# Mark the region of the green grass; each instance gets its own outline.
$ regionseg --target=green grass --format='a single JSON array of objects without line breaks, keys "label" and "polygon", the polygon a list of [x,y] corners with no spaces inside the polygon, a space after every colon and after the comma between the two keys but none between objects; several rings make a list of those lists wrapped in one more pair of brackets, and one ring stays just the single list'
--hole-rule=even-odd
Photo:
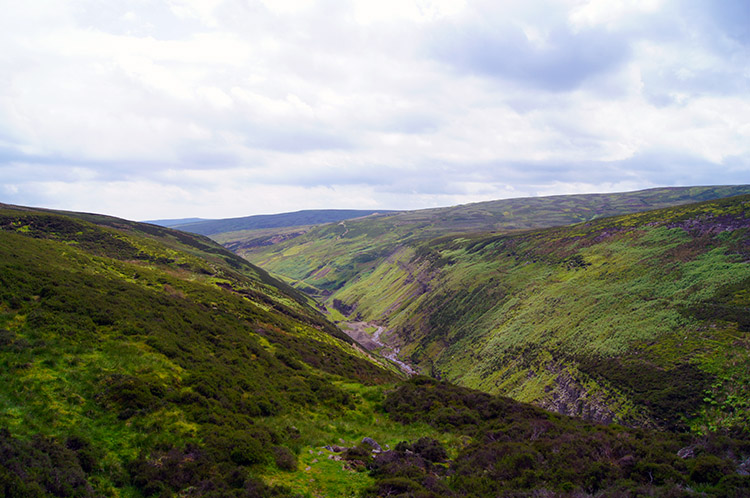
[{"label": "green grass", "polygon": [[[338,378],[371,384],[398,379],[359,349],[293,291],[208,240],[174,232],[84,215],[102,224],[57,214],[5,209],[0,215],[0,427],[9,431],[11,445],[35,442],[43,434],[56,446],[79,436],[98,452],[95,466],[84,470],[89,477],[81,481],[77,458],[70,456],[70,492],[54,491],[61,496],[79,496],[82,481],[91,492],[110,496],[115,488],[127,496],[146,496],[204,486],[227,485],[227,475],[245,475],[233,485],[240,486],[270,462],[274,445],[284,445],[288,439],[265,424],[267,417],[328,406],[348,406],[350,395],[335,385]],[[154,464],[163,460],[180,467],[199,460],[198,467],[185,475]],[[31,467],[45,469],[45,460],[36,460]]]},{"label": "green grass", "polygon": [[358,496],[376,481],[365,471],[354,471],[345,467],[345,462],[335,460],[328,457],[336,454],[322,448],[327,445],[350,447],[360,444],[364,437],[371,437],[385,449],[394,448],[402,441],[413,441],[423,437],[431,437],[440,441],[451,449],[453,456],[464,445],[466,437],[440,431],[423,422],[403,424],[396,421],[381,408],[385,398],[383,386],[365,386],[354,383],[338,383],[339,387],[351,394],[354,400],[354,407],[343,411],[339,410],[309,411],[303,414],[289,414],[269,421],[273,426],[282,427],[293,425],[299,430],[300,436],[293,446],[299,457],[297,470],[292,472],[269,468],[262,476],[270,482],[282,485],[303,496]]},{"label": "green grass", "polygon": [[[565,197],[468,206],[446,210],[428,210],[351,223],[346,238],[339,238],[338,227],[322,228],[277,245],[250,249],[243,254],[271,270],[293,276],[331,305],[336,299],[353,308],[363,319],[377,321],[397,333],[404,345],[400,353],[421,370],[472,387],[603,420],[613,419],[632,424],[691,427],[695,430],[739,430],[750,413],[744,406],[747,396],[737,392],[744,381],[742,374],[722,375],[745,366],[747,331],[747,294],[742,291],[750,281],[747,196],[606,218],[604,214],[740,192],[742,188],[651,191],[637,202],[627,196],[601,198]],[[646,373],[649,385],[643,393],[623,385],[623,374],[636,364],[679,383],[681,369],[690,369],[695,386],[683,385],[684,397],[671,393],[659,376]],[[490,218],[508,228],[560,223],[578,218],[592,221],[558,228],[490,235],[475,233],[443,235],[441,230],[485,226]],[[616,358],[619,371],[593,365]],[[727,350],[738,351],[739,358],[724,360]],[[669,405],[680,413],[665,419]]]},{"label": "green grass", "polygon": [[[481,496],[516,493],[632,491],[631,495],[678,491],[683,484],[713,496],[742,493],[750,484],[733,470],[750,455],[750,444],[738,439],[662,434],[597,426],[425,378],[394,384],[400,377],[354,346],[297,292],[203,238],[105,217],[0,209],[0,455],[0,495],[93,497],[98,496],[372,496],[408,492],[447,496]],[[687,423],[696,431],[741,430],[747,409],[748,281],[743,227],[727,233],[685,237],[676,229],[635,219],[603,220],[592,225],[506,236],[449,237],[402,250],[390,259],[393,271],[382,271],[370,253],[358,261],[375,265],[366,276],[383,302],[364,292],[361,313],[382,312],[384,319],[413,326],[400,332],[411,339],[409,354],[438,373],[465,381],[494,382],[519,398],[537,401],[549,395],[547,388],[565,377],[619,416],[640,417],[657,425]],[[609,343],[591,329],[611,313],[626,310],[634,317],[667,309],[695,328],[686,337],[681,323],[642,335],[643,322],[613,321]],[[735,202],[670,215],[686,223],[708,213],[745,220]],[[580,317],[578,343],[551,328],[573,323],[564,310],[583,306],[591,316]],[[368,436],[394,451],[377,457],[358,442]],[[327,443],[347,446],[343,462],[328,458]],[[675,452],[686,444],[695,444],[697,456],[684,462]],[[597,238],[612,226],[623,228],[621,236],[602,244]],[[368,235],[354,226],[345,236],[361,241]],[[688,421],[674,416],[700,408]],[[342,241],[343,233],[334,226],[329,236]],[[376,227],[367,233],[382,236],[387,232]],[[527,334],[519,324],[538,327]]]}]

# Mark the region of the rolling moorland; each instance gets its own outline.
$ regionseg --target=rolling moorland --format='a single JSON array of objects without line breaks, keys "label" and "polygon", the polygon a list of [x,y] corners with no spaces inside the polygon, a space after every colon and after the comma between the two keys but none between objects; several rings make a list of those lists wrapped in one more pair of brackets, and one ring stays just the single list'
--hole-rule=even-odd
[{"label": "rolling moorland", "polygon": [[[700,424],[687,415],[674,423],[649,412],[632,420],[652,423],[602,425],[425,376],[405,380],[395,365],[364,351],[321,314],[310,299],[204,237],[103,216],[0,206],[0,496],[244,496],[476,496],[746,496],[750,491],[750,440],[740,421],[706,414]],[[626,245],[633,239],[681,253],[688,263],[705,252],[715,259],[715,287],[701,294],[702,279],[687,294],[696,294],[693,319],[708,326],[698,331],[718,343],[733,345],[735,369],[723,370],[733,357],[710,360],[716,350],[697,344],[684,359],[676,345],[660,340],[644,346],[631,367],[659,376],[656,352],[677,366],[685,362],[709,376],[717,413],[742,410],[743,392],[727,393],[744,371],[746,325],[741,319],[745,293],[725,284],[743,282],[739,267],[746,250],[744,216],[750,198],[738,198],[562,228],[505,235],[450,236],[412,247],[413,257],[430,274],[443,272],[445,294],[423,293],[456,304],[456,315],[423,314],[433,325],[408,329],[415,341],[403,349],[415,363],[423,354],[435,376],[450,378],[449,354],[426,354],[473,335],[448,324],[445,340],[432,334],[441,323],[488,315],[472,309],[482,301],[469,286],[463,299],[452,295],[447,277],[494,289],[493,274],[477,279],[496,263],[510,272],[545,264],[568,277],[571,288],[600,262],[589,255],[603,229]],[[696,219],[714,228],[695,238]],[[507,291],[527,277],[522,272],[507,280]],[[727,264],[738,276],[725,282]],[[569,358],[581,366],[585,355],[579,353]],[[592,360],[588,375],[595,378],[597,363]],[[366,313],[363,301],[350,313]],[[603,378],[612,361],[599,366]],[[623,352],[607,342],[614,356]],[[622,396],[631,394],[623,380]],[[653,229],[657,238],[642,236]]]},{"label": "rolling moorland", "polygon": [[[674,430],[748,432],[750,416],[748,331],[750,270],[748,198],[743,196],[589,221],[539,230],[429,235],[455,227],[452,209],[444,210],[447,228],[435,219],[418,230],[397,216],[369,218],[319,228],[278,244],[258,246],[228,239],[231,233],[216,237],[252,261],[286,278],[300,289],[325,301],[334,320],[366,322],[388,330],[382,337],[400,348],[400,357],[424,374],[591,420]],[[741,187],[654,190],[611,196],[608,209],[628,209],[636,198],[649,198],[648,204],[684,203],[685,198],[728,195],[748,190]],[[535,200],[559,208],[556,214],[536,221],[548,225],[589,212],[576,196]],[[513,228],[533,224],[526,211],[517,222],[510,211],[498,222]],[[479,213],[481,205],[461,207]],[[585,200],[595,206],[597,197]]]},{"label": "rolling moorland", "polygon": [[211,234],[211,238],[238,254],[292,283],[295,287],[329,305],[334,301],[331,296],[385,262],[389,263],[403,250],[409,251],[418,244],[444,235],[459,233],[509,233],[515,231],[568,225],[621,214],[626,214],[750,193],[750,185],[738,186],[662,188],[624,193],[557,196],[500,200],[450,207],[377,215],[320,226],[308,225],[265,229],[232,231]]}]

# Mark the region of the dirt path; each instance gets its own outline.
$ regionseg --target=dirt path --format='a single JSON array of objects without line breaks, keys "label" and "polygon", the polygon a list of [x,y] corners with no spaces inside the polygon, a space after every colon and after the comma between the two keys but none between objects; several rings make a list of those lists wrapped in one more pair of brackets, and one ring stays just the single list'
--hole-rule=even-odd
[{"label": "dirt path", "polygon": [[337,237],[340,239],[344,237],[349,231],[349,229],[344,221],[343,221],[339,223],[339,225],[344,227],[345,229],[345,231]]},{"label": "dirt path", "polygon": [[[339,323],[343,331],[369,351],[378,353],[385,358],[396,364],[402,371],[410,375],[416,375],[418,372],[409,365],[398,358],[400,350],[397,346],[391,344],[387,344],[387,329],[372,322],[363,322],[343,322]],[[377,327],[372,334],[367,333],[367,328]]]}]

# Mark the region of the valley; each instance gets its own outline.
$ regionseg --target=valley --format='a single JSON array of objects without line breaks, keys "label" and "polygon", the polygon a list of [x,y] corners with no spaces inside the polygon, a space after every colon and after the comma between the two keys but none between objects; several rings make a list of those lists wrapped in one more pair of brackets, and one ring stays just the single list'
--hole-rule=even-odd
[{"label": "valley", "polygon": [[75,0],[6,2],[0,21],[0,498],[750,498],[750,0],[504,0]]},{"label": "valley", "polygon": [[[748,309],[742,289],[747,288],[747,200],[743,197],[683,205],[689,199],[745,193],[748,187],[658,190],[591,198],[513,200],[517,206],[547,204],[537,218],[503,200],[501,208],[478,204],[435,212],[418,212],[348,221],[346,233],[339,224],[320,227],[273,245],[248,245],[226,233],[216,237],[231,249],[280,276],[321,303],[342,320],[375,321],[389,331],[389,340],[399,346],[400,357],[421,373],[592,420],[664,428],[748,430],[748,399],[737,391],[748,379],[739,372],[748,367],[748,338],[743,313]],[[593,204],[600,207],[633,213],[612,217],[591,217]],[[672,201],[675,207],[639,213],[644,205],[661,206]],[[466,219],[470,231],[458,232],[457,225]],[[564,225],[561,217],[576,221],[589,216],[588,221]]]},{"label": "valley", "polygon": [[372,322],[337,322],[342,330],[346,334],[369,351],[374,352],[397,365],[406,375],[414,375],[418,372],[411,366],[399,359],[400,347],[389,342],[387,338],[389,332],[384,327]]},{"label": "valley", "polygon": [[[422,213],[379,214],[314,226],[266,228],[214,237],[266,270],[251,263],[204,236],[100,215],[0,205],[0,495],[11,497],[296,497],[673,496],[746,496],[750,491],[749,322],[750,198],[743,187],[675,189],[599,197],[540,199],[533,203],[570,209],[543,211],[539,218],[518,207],[519,219],[507,211],[530,200],[503,201],[501,216],[488,206]],[[589,208],[606,199],[609,206],[592,213]],[[627,211],[608,218],[606,208]]]}]

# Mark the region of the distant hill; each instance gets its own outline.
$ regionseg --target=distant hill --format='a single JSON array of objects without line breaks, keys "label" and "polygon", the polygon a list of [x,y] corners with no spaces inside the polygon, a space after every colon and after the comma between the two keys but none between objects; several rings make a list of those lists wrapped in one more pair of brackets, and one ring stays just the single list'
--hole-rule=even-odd
[{"label": "distant hill", "polygon": [[209,219],[201,218],[183,218],[179,219],[172,219],[150,220],[146,220],[142,222],[161,226],[166,227],[175,227],[175,226],[201,222],[214,221]]},{"label": "distant hill", "polygon": [[168,226],[181,230],[208,236],[228,232],[258,229],[281,228],[296,226],[316,225],[369,216],[378,213],[390,213],[394,211],[372,210],[304,210],[295,212],[266,215],[256,215],[244,217],[214,220],[207,220],[196,222],[176,223]]}]

